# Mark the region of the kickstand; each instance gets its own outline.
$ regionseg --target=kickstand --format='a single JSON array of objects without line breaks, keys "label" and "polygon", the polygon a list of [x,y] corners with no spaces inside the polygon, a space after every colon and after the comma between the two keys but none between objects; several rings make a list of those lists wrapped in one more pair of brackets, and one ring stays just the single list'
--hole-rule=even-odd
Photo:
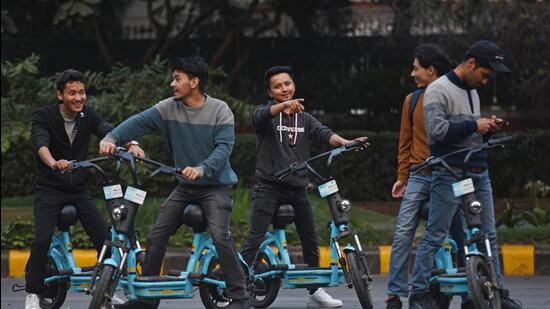
[{"label": "kickstand", "polygon": [[12,287],[12,292],[19,292],[25,290],[26,286],[25,285],[13,284]]}]

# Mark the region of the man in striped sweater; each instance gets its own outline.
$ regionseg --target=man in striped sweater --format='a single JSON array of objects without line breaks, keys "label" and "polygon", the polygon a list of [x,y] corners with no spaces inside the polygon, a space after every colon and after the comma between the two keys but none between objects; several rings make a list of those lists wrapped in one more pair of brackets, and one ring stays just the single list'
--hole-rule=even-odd
[{"label": "man in striped sweater", "polygon": [[[227,285],[227,294],[231,301],[227,308],[249,308],[245,278],[230,231],[230,221],[232,200],[229,187],[237,182],[237,177],[229,162],[235,139],[233,113],[225,102],[209,96],[203,92],[208,75],[208,66],[202,58],[198,57],[177,58],[174,64],[171,85],[174,96],[159,102],[149,109],[126,120],[106,136],[100,143],[100,154],[109,154],[114,152],[117,144],[121,144],[146,134],[159,133],[166,141],[176,167],[182,168],[182,177],[178,179],[179,183],[162,206],[155,223],[148,236],[146,256],[143,267],[143,275],[159,275],[161,266],[169,239],[183,223],[182,218],[183,209],[192,201],[200,202],[211,231],[214,243],[220,258],[221,265]],[[114,306],[118,308],[156,308],[160,301],[140,300]]]}]

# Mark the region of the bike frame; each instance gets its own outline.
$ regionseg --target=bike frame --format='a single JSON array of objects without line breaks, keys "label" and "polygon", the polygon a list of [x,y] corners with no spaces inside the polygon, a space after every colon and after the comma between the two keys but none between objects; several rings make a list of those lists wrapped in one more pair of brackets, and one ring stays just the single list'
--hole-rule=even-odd
[{"label": "bike frame", "polygon": [[[266,232],[266,239],[260,246],[260,252],[264,252],[272,265],[279,265],[277,269],[254,275],[254,277],[262,279],[267,277],[282,278],[283,282],[283,288],[294,288],[336,286],[342,284],[345,280],[348,287],[352,286],[346,266],[346,261],[342,254],[352,251],[363,252],[358,236],[351,230],[347,213],[338,206],[343,200],[337,191],[325,196],[333,219],[330,223],[330,266],[326,268],[320,268],[303,267],[291,263],[286,243],[286,235],[284,229],[276,229],[272,232]],[[289,168],[280,172],[275,176],[280,179],[299,170],[306,169],[318,179],[321,183],[318,188],[328,181],[334,181],[332,177],[326,178],[317,173],[308,163],[319,159],[328,156],[327,167],[331,164],[333,158],[344,152],[363,148],[358,144],[338,148],[318,155],[302,163],[295,163]],[[348,243],[342,248],[338,241],[351,236],[355,245]],[[288,267],[280,267],[284,264]]]},{"label": "bike frame", "polygon": [[[488,263],[489,268],[492,273],[491,280],[491,284],[496,287],[497,286],[496,275],[490,243],[487,235],[481,235],[480,224],[481,226],[480,212],[470,212],[471,203],[479,203],[478,207],[484,207],[478,202],[474,191],[466,194],[461,197],[462,201],[462,207],[464,211],[468,227],[464,248],[466,259],[473,256],[478,256]],[[440,291],[447,295],[468,295],[470,291],[469,288],[466,273],[459,273],[459,269],[453,265],[452,254],[456,255],[458,248],[455,242],[448,238],[444,246],[438,250],[435,256],[436,267],[443,272],[430,278],[430,283],[439,283]],[[429,166],[435,166],[440,165],[454,176],[457,181],[461,181],[469,178],[466,172],[466,167],[470,157],[474,153],[486,149],[497,147],[504,147],[503,143],[511,140],[511,137],[506,137],[499,139],[491,140],[484,144],[459,150],[453,152],[437,158],[430,157],[422,164],[413,168],[413,174]],[[464,152],[468,152],[464,160],[464,166],[460,174],[456,173],[445,161],[445,158]],[[477,242],[483,240],[487,255],[478,250]]]},{"label": "bike frame", "polygon": [[[217,253],[210,235],[204,232],[194,233],[192,251],[185,270],[169,276],[156,276],[153,281],[141,281],[136,271],[137,263],[137,256],[142,250],[138,242],[134,245],[127,231],[133,230],[134,220],[140,205],[125,198],[124,207],[134,211],[128,211],[129,217],[124,218],[124,223],[114,219],[111,228],[111,241],[105,244],[99,258],[99,265],[110,265],[115,268],[115,279],[131,301],[138,298],[151,299],[170,299],[193,298],[193,285],[205,283],[217,286],[221,290],[225,289],[226,285],[224,281],[212,279],[207,277],[208,266],[213,258],[217,258]],[[135,157],[131,154],[119,151],[117,157],[128,162],[131,169],[134,185],[139,188],[148,180],[159,173],[166,173],[179,175],[179,170],[148,159]],[[137,181],[135,166],[136,159],[157,167],[142,184]],[[111,247],[111,257],[104,260],[105,252]],[[126,267],[127,275],[123,275]],[[90,289],[94,289],[92,281]]]}]

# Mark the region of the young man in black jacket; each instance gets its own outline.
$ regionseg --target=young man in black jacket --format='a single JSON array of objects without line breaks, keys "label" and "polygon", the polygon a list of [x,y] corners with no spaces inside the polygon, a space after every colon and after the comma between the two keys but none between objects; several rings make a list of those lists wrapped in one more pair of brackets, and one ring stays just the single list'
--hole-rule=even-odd
[{"label": "young man in black jacket", "polygon": [[[275,178],[275,173],[287,167],[292,163],[306,161],[310,156],[310,140],[316,141],[333,146],[340,146],[352,142],[334,133],[308,113],[304,112],[303,99],[293,99],[295,91],[295,86],[290,67],[276,66],[266,71],[264,79],[268,95],[272,98],[265,104],[257,107],[253,116],[253,123],[256,133],[256,147],[257,161],[255,174],[257,182],[252,191],[250,230],[242,252],[243,257],[249,265],[253,262],[272,218],[278,206],[284,204],[290,204],[294,207],[296,227],[303,247],[304,262],[311,267],[319,267],[318,239],[315,228],[312,209],[305,188],[310,183],[306,172],[288,176],[282,180]],[[322,289],[310,289],[311,305],[322,307],[341,307],[344,303],[331,297]],[[356,139],[366,144],[367,138],[361,137]]]},{"label": "young man in black jacket", "polygon": [[[86,160],[91,135],[93,134],[101,138],[114,128],[86,105],[86,96],[83,73],[70,69],[59,74],[56,80],[56,97],[61,102],[33,110],[31,134],[37,163],[37,174],[35,183],[34,214],[35,232],[29,259],[26,266],[26,309],[39,309],[40,298],[44,288],[44,276],[49,248],[61,209],[68,203],[76,207],[79,219],[98,252],[109,235],[107,224],[101,215],[87,189],[87,173],[83,170],[75,170],[70,173],[60,174],[64,170],[69,168],[71,160]],[[143,151],[136,145],[130,145],[131,152],[143,156]]]}]

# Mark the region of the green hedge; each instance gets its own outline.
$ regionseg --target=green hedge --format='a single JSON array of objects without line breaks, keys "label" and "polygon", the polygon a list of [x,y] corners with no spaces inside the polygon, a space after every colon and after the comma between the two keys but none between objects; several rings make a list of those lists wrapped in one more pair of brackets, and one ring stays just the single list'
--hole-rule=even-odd
[{"label": "green hedge", "polygon": [[[398,142],[398,132],[350,132],[339,132],[347,138],[365,135],[369,136],[371,144],[368,150],[347,155],[337,159],[333,165],[334,175],[344,196],[355,201],[385,201],[391,199],[390,190],[396,176],[396,157]],[[544,158],[550,151],[550,131],[534,131],[530,132],[518,132],[513,134],[516,138],[512,145],[502,150],[492,150],[490,156],[490,165],[494,191],[497,198],[513,198],[526,196],[524,185],[530,180],[540,179],[545,183],[550,183],[550,165]],[[7,197],[33,194],[34,162],[29,143],[25,142],[12,147],[9,152],[2,154],[2,196]],[[255,134],[238,134],[231,160],[231,164],[245,186],[250,186],[254,183],[255,149]],[[165,143],[155,135],[143,140],[143,146],[149,157],[170,164],[171,160],[167,153]],[[172,177],[160,177],[149,185],[149,193],[156,196],[167,196],[173,187],[174,181]],[[99,178],[91,175],[91,187],[99,193]],[[315,144],[312,148],[312,154],[327,150],[326,146]],[[96,156],[97,147],[91,147],[90,156]]]}]

